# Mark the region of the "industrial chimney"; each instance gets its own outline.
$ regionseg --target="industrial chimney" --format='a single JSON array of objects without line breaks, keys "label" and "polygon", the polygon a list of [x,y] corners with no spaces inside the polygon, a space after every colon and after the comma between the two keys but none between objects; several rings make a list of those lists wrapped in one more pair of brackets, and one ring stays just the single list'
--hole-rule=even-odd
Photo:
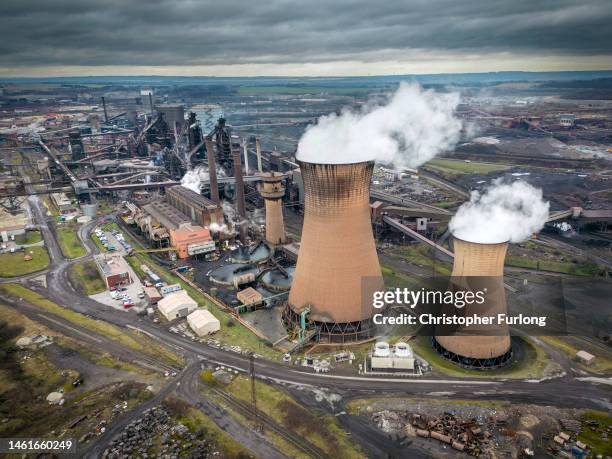
[{"label": "industrial chimney", "polygon": [[[507,314],[507,309],[503,278],[504,263],[508,242],[492,243],[479,243],[467,241],[454,237],[454,262],[451,277],[454,286],[463,290],[473,288],[480,290],[486,289],[485,302],[480,306],[472,305],[459,309],[455,309],[455,313],[480,314],[497,318],[497,314]],[[448,335],[440,335],[437,329],[434,345],[443,356],[461,365],[479,368],[488,368],[500,366],[507,362],[512,356],[509,333],[507,325],[482,325],[483,336],[478,335],[478,328],[470,327],[469,331],[459,329]]]},{"label": "industrial chimney", "polygon": [[218,185],[217,177],[216,162],[215,154],[213,145],[212,138],[206,135],[205,140],[209,170],[210,192],[210,198],[215,204],[220,205],[220,201]]},{"label": "industrial chimney", "polygon": [[283,214],[283,199],[285,192],[285,188],[283,182],[284,174],[276,172],[267,172],[259,174],[261,178],[261,183],[259,187],[259,192],[265,201],[266,223],[266,238],[267,242],[274,246],[285,243],[285,238]]},{"label": "industrial chimney", "polygon": [[354,341],[369,338],[372,333],[372,292],[384,288],[370,221],[369,198],[374,162],[343,164],[317,164],[299,161],[305,189],[305,214],[299,255],[287,306],[282,317],[289,328],[300,327],[301,312],[308,311],[307,322],[316,327],[316,338],[321,341],[334,342]]}]

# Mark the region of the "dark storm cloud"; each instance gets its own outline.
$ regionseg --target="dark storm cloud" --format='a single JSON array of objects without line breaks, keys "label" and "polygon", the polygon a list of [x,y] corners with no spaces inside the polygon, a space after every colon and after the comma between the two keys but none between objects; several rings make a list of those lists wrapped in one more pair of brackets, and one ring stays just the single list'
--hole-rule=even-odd
[{"label": "dark storm cloud", "polygon": [[81,65],[138,65],[153,66],[264,63],[320,62],[353,59],[367,61],[399,59],[411,49],[435,52],[507,52],[515,54],[592,55],[609,54],[612,41],[612,11],[609,0],[576,1],[494,0],[382,1],[292,1],[276,0],[260,1],[130,0],[1,0],[0,5],[0,66]]}]

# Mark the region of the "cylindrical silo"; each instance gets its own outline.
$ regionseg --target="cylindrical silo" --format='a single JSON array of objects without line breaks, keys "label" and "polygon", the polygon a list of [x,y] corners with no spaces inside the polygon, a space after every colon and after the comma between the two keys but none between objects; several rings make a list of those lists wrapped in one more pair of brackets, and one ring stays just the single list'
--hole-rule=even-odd
[{"label": "cylindrical silo", "polygon": [[284,174],[276,172],[266,172],[260,174],[261,182],[258,190],[265,201],[266,223],[266,240],[272,245],[279,245],[285,243],[285,237],[283,213],[283,199],[285,192],[285,187],[283,183]]},{"label": "cylindrical silo", "polygon": [[291,327],[299,326],[301,312],[309,308],[308,322],[316,327],[318,339],[331,342],[341,342],[371,337],[372,299],[373,292],[384,288],[370,221],[369,199],[370,185],[374,162],[343,164],[321,164],[298,161],[303,179],[305,191],[305,212],[300,249],[293,281],[284,318],[286,324]]},{"label": "cylindrical silo", "polygon": [[[508,242],[492,243],[479,243],[466,241],[455,237],[453,241],[454,249],[454,262],[451,276],[453,288],[461,290],[484,290],[485,303],[478,305],[467,305],[462,308],[453,310],[455,314],[493,316],[497,321],[497,314],[507,314],[507,309],[503,278],[504,263]],[[494,324],[453,330],[452,334],[442,336],[437,328],[434,345],[443,356],[462,365],[482,368],[500,366],[512,356],[510,339],[507,325]],[[484,335],[477,335],[480,330]]]}]

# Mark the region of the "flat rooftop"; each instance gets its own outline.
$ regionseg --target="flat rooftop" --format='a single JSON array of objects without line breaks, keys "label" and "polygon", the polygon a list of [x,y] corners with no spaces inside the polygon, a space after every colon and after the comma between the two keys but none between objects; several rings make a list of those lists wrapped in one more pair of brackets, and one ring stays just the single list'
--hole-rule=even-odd
[{"label": "flat rooftop", "polygon": [[187,188],[180,185],[176,185],[167,189],[167,194],[172,195],[178,196],[190,202],[190,204],[196,207],[203,209],[208,209],[210,210],[218,208],[218,207],[214,202],[207,198],[197,193],[192,190]]},{"label": "flat rooftop", "polygon": [[107,277],[119,274],[122,274],[129,271],[128,265],[126,261],[121,256],[117,255],[110,256],[106,254],[99,254],[94,257],[97,264],[99,268],[104,274]]},{"label": "flat rooftop", "polygon": [[154,201],[142,207],[144,211],[160,223],[165,228],[174,230],[183,224],[192,222],[187,216],[165,201]]}]

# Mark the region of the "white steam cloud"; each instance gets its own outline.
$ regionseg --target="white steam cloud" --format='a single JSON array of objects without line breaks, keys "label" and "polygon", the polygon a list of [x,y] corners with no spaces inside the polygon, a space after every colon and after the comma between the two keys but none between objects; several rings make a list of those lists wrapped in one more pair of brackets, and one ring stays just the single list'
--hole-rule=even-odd
[{"label": "white steam cloud", "polygon": [[493,181],[491,186],[482,193],[473,190],[470,200],[462,205],[449,223],[449,227],[454,236],[467,241],[479,243],[522,242],[542,229],[549,216],[549,202],[543,200],[542,190],[534,187],[523,181],[516,181],[512,183],[505,182],[501,178]]},{"label": "white steam cloud", "polygon": [[199,166],[194,169],[188,170],[182,178],[181,181],[181,186],[185,187],[199,194],[200,195],[201,181],[205,180],[209,180],[210,178],[207,168]]},{"label": "white steam cloud", "polygon": [[441,152],[452,149],[460,138],[462,123],[454,114],[460,100],[459,93],[440,93],[430,90],[423,90],[417,83],[401,83],[398,89],[383,105],[372,103],[365,106],[360,111],[343,110],[340,115],[334,113],[320,117],[317,123],[306,129],[298,144],[297,159],[308,162],[330,164],[343,164],[375,160],[381,163],[394,166],[396,170],[415,168],[428,161]]}]

